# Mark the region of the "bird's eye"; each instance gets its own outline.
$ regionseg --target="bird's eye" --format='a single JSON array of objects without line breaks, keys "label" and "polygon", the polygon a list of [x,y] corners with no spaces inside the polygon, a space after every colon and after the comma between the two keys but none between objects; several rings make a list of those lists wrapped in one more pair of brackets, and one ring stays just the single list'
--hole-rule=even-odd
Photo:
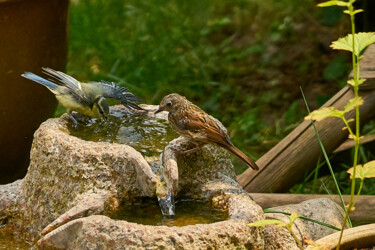
[{"label": "bird's eye", "polygon": [[167,107],[171,107],[172,105],[171,101],[170,103],[169,101],[166,105]]}]

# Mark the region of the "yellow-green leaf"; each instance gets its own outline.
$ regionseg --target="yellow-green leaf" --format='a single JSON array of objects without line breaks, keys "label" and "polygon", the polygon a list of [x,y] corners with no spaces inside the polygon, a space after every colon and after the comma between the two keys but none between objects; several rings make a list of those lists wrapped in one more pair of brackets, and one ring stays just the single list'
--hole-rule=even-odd
[{"label": "yellow-green leaf", "polygon": [[[357,165],[356,168],[356,174],[355,178],[358,178],[362,180],[366,178],[374,178],[375,176],[375,161],[371,161],[363,165]],[[347,171],[350,175],[351,180],[352,178],[354,169],[353,167]]]},{"label": "yellow-green leaf", "polygon": [[344,111],[337,110],[336,108],[332,107],[327,107],[311,112],[307,117],[306,115],[305,120],[314,120],[319,121],[329,117],[337,117],[342,118],[344,115]]},{"label": "yellow-green leaf", "polygon": [[358,9],[356,10],[352,13],[356,14],[360,13],[364,11],[363,9]]},{"label": "yellow-green leaf", "polygon": [[360,96],[356,96],[358,97],[355,97],[349,100],[349,102],[345,105],[344,110],[345,113],[348,112],[353,109],[363,104],[363,100]]},{"label": "yellow-green leaf", "polygon": [[[355,86],[355,80],[353,79],[351,79],[347,81],[347,83],[353,86]],[[366,81],[366,79],[359,79],[358,81],[358,85],[360,85]]]},{"label": "yellow-green leaf", "polygon": [[353,122],[356,120],[353,118],[347,120],[348,123]]},{"label": "yellow-green leaf", "polygon": [[[369,45],[375,42],[375,33],[373,32],[362,32],[360,33],[356,33],[354,37],[355,39],[354,44],[355,42],[355,52],[354,52],[356,56],[359,56],[362,51]],[[332,49],[345,50],[352,52],[353,52],[353,38],[352,34],[350,34],[345,37],[339,39],[331,44]]]},{"label": "yellow-green leaf", "polygon": [[281,226],[286,226],[286,223],[282,221],[278,220],[274,220],[268,219],[269,220],[265,219],[267,220],[261,220],[251,223],[248,224],[248,226],[260,227],[268,225],[272,225],[275,224]]},{"label": "yellow-green leaf", "polygon": [[358,9],[352,12],[348,11],[350,10],[344,10],[343,12],[346,14],[351,15],[351,13],[354,15],[358,14],[359,13],[363,12],[363,10],[362,9]]},{"label": "yellow-green leaf", "polygon": [[324,2],[317,5],[318,7],[322,7],[337,6],[348,6],[348,3],[343,1],[336,0],[332,0],[330,1]]}]

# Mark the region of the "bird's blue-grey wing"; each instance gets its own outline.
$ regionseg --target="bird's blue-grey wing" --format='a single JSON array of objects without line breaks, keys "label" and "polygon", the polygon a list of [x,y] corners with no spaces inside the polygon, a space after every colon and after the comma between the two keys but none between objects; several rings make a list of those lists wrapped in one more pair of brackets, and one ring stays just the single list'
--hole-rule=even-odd
[{"label": "bird's blue-grey wing", "polygon": [[103,97],[107,98],[111,98],[119,100],[124,106],[129,107],[140,110],[144,110],[135,103],[143,101],[138,97],[131,93],[130,93],[126,87],[119,87],[116,83],[112,82],[104,81],[103,80],[98,83],[101,85],[103,93]]}]

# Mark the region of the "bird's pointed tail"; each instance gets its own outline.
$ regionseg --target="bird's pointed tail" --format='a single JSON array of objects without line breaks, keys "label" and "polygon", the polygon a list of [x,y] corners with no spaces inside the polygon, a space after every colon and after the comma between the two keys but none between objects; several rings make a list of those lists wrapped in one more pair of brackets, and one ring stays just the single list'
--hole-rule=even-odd
[{"label": "bird's pointed tail", "polygon": [[238,157],[254,170],[259,170],[259,168],[255,162],[250,159],[250,158],[237,148],[235,146],[231,145],[232,146],[225,146],[225,148],[234,154]]},{"label": "bird's pointed tail", "polygon": [[37,75],[33,73],[29,72],[25,72],[25,73],[21,75],[23,77],[38,83],[45,86],[51,90],[53,90],[57,89],[58,85]]}]

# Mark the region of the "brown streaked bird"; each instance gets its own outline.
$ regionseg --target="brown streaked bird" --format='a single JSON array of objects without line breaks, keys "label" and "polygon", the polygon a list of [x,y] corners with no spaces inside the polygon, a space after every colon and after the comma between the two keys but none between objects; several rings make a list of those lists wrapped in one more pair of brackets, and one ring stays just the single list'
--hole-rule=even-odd
[{"label": "brown streaked bird", "polygon": [[174,93],[164,97],[155,113],[163,111],[169,111],[168,119],[173,129],[182,136],[196,143],[198,147],[184,151],[186,153],[194,152],[202,146],[208,143],[217,145],[231,152],[237,156],[253,169],[255,170],[259,170],[258,166],[247,156],[241,151],[233,145],[227,134],[217,125],[216,121],[201,109],[189,101],[184,96]]}]

